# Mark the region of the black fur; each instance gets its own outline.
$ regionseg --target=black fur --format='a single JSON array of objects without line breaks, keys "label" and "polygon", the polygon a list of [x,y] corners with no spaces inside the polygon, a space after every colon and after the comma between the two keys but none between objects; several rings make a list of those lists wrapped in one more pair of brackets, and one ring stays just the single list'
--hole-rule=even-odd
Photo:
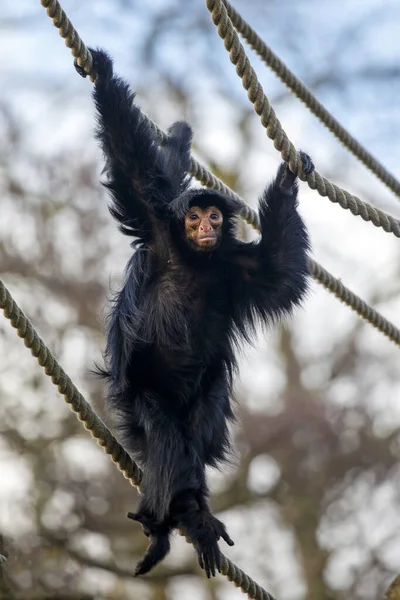
[{"label": "black fur", "polygon": [[[235,369],[234,347],[244,338],[249,339],[257,321],[269,323],[290,312],[304,297],[309,276],[307,252],[309,245],[306,229],[297,211],[297,177],[282,163],[274,181],[265,191],[260,200],[261,239],[254,243],[244,243],[235,238],[234,226],[240,206],[238,202],[219,192],[189,187],[191,128],[185,123],[176,123],[170,128],[168,145],[162,147],[134,101],[134,95],[124,81],[113,74],[112,61],[105,52],[91,50],[97,77],[94,94],[98,117],[97,135],[106,157],[112,203],[110,209],[124,233],[133,237],[136,250],[128,263],[123,287],[116,297],[109,317],[105,375],[109,381],[109,402],[118,419],[128,449],[144,468],[141,498],[137,512],[128,516],[141,523],[150,543],[146,555],[135,571],[137,575],[147,572],[169,552],[171,529],[179,528],[196,547],[200,564],[209,576],[219,569],[221,559],[217,542],[222,537],[229,545],[233,544],[222,523],[210,513],[205,465],[217,466],[225,457],[229,449],[228,424],[233,418],[230,400],[233,373]],[[197,250],[189,246],[184,234],[184,216],[189,207],[218,205],[224,216],[220,245],[211,252]],[[304,169],[309,172],[314,168],[308,156],[303,154]]]}]

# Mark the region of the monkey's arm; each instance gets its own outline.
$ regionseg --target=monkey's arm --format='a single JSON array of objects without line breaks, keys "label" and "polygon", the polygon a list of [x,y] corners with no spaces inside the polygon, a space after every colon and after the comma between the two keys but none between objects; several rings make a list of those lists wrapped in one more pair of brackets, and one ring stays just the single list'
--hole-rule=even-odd
[{"label": "monkey's arm", "polygon": [[[308,254],[310,247],[308,234],[304,223],[297,210],[297,199],[298,187],[295,173],[294,175],[284,162],[279,168],[276,178],[271,185],[267,187],[260,199],[259,208],[261,231],[261,240],[249,248],[248,267],[243,269],[243,279],[248,282],[247,291],[251,307],[266,321],[279,317],[291,312],[294,307],[302,301],[307,290],[309,277]],[[308,155],[301,153],[305,172],[312,172],[314,166]]]},{"label": "monkey's arm", "polygon": [[148,241],[153,237],[166,206],[178,193],[185,165],[179,170],[179,158],[186,156],[190,147],[191,129],[185,124],[176,124],[168,131],[171,149],[167,152],[160,152],[157,138],[150,125],[134,102],[135,95],[124,80],[113,73],[113,62],[105,51],[91,49],[94,71],[96,75],[95,89],[93,95],[98,115],[97,135],[106,158],[106,169],[110,178],[106,185],[112,194],[113,202],[111,213],[120,223],[121,230],[128,235],[134,235]]}]

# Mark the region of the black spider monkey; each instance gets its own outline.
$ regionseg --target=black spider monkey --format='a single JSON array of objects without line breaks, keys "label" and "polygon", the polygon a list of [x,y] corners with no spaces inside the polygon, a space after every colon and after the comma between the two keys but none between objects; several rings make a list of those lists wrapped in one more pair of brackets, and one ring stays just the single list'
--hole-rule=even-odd
[{"label": "black spider monkey", "polygon": [[[275,180],[262,194],[259,207],[261,235],[259,242],[244,243],[235,237],[234,228],[240,209],[239,202],[217,191],[190,188],[190,151],[192,132],[187,122],[177,122],[168,130],[168,143],[162,147],[150,125],[134,102],[135,95],[124,80],[114,75],[112,59],[102,50],[91,50],[96,78],[94,96],[98,119],[97,135],[106,158],[109,179],[106,185],[112,196],[111,212],[123,233],[134,238],[135,251],[127,264],[124,287],[116,296],[109,317],[104,376],[109,380],[109,403],[116,414],[128,449],[144,468],[140,502],[136,513],[129,513],[129,517],[141,523],[150,542],[145,556],[136,568],[135,575],[146,573],[169,552],[171,531],[178,527],[196,548],[200,565],[209,577],[221,568],[221,557],[217,542],[222,537],[229,545],[233,544],[222,522],[212,515],[207,500],[206,465],[217,466],[226,456],[229,449],[228,423],[234,419],[230,399],[235,362],[234,347],[242,338],[248,341],[257,321],[268,323],[290,312],[305,297],[309,275],[308,259],[309,241],[305,226],[296,209],[298,188],[295,176],[284,163],[280,166]],[[309,173],[315,168],[310,158],[301,152],[304,172]]]}]

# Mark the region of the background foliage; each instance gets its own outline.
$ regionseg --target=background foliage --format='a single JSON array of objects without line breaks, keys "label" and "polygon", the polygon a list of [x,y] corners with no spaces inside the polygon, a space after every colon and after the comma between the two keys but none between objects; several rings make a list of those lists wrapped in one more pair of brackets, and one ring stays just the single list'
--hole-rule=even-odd
[{"label": "background foliage", "polygon": [[[238,422],[234,432],[238,453],[224,474],[212,474],[213,508],[221,514],[237,544],[225,553],[279,598],[312,600],[378,598],[398,570],[398,545],[400,541],[399,432],[400,427],[398,349],[314,284],[308,300],[291,322],[259,335],[253,348],[244,349],[236,391]],[[102,323],[110,287],[118,288],[130,248],[108,216],[106,192],[100,186],[102,159],[94,141],[90,83],[75,75],[71,58],[39,3],[4,1],[0,15],[0,98],[0,272],[18,301],[82,392],[104,418],[104,388],[88,372],[103,348]],[[0,576],[0,598],[114,600],[141,597],[151,600],[190,599],[235,599],[243,596],[220,577],[207,582],[197,566],[191,549],[177,537],[171,557],[144,580],[133,580],[131,573],[146,541],[139,528],[124,517],[136,505],[136,494],[82,428],[6,322],[0,318],[0,551],[10,557]],[[87,45],[106,47],[116,59],[116,69],[131,81],[146,112],[164,128],[179,117],[189,120],[195,130],[195,154],[255,207],[257,195],[280,162],[251,107],[202,1],[159,0],[148,5],[135,0],[66,2],[62,4]],[[290,0],[236,1],[235,6],[340,121],[397,176],[399,172],[400,113],[394,100],[400,93],[400,46],[396,29],[400,13],[398,2]],[[399,307],[399,242],[335,207],[301,185],[301,210],[311,230],[315,258],[395,322]],[[399,217],[400,202],[357,163],[255,57],[251,57],[266,92],[292,141],[311,154],[319,171],[367,201]]]}]

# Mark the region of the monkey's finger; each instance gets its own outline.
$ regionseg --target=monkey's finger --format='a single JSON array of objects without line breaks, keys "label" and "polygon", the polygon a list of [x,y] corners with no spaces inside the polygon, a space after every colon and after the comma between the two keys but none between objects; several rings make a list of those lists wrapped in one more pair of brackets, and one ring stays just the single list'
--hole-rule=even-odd
[{"label": "monkey's finger", "polygon": [[303,163],[303,170],[305,174],[309,174],[314,171],[315,168],[312,160],[309,155],[302,151],[299,152],[301,159]]},{"label": "monkey's finger", "polygon": [[142,516],[138,513],[136,513],[128,512],[127,515],[128,518],[135,521],[140,523],[140,524],[144,525],[144,521]]},{"label": "monkey's finger", "polygon": [[77,72],[81,77],[86,78],[87,76],[87,74],[83,67],[81,67],[78,63],[77,58],[75,58],[74,63],[74,67]]},{"label": "monkey's finger", "polygon": [[216,569],[217,569],[219,573],[221,570],[222,557],[218,547],[216,548],[215,559],[215,563]]},{"label": "monkey's finger", "polygon": [[206,553],[207,559],[207,577],[210,578],[214,575],[213,570],[214,569],[213,564],[213,560],[211,556]]},{"label": "monkey's finger", "polygon": [[222,531],[221,534],[222,539],[230,546],[233,546],[234,544],[233,540],[232,540],[227,532],[228,531]]},{"label": "monkey's finger", "polygon": [[215,573],[216,557],[215,548],[211,548],[209,552],[209,566],[210,576],[211,574],[214,578],[215,577]]},{"label": "monkey's finger", "polygon": [[215,552],[213,552],[211,562],[211,574],[214,578],[216,574],[216,563],[217,561]]},{"label": "monkey's finger", "polygon": [[201,553],[201,559],[205,573],[207,578],[210,578],[211,576],[211,570],[209,556],[207,551]]},{"label": "monkey's finger", "polygon": [[203,562],[203,557],[200,551],[198,551],[198,559],[199,565],[201,569],[205,570],[204,561]]},{"label": "monkey's finger", "polygon": [[144,524],[144,517],[138,513],[136,513],[128,512],[127,515],[128,518],[137,522]]}]

